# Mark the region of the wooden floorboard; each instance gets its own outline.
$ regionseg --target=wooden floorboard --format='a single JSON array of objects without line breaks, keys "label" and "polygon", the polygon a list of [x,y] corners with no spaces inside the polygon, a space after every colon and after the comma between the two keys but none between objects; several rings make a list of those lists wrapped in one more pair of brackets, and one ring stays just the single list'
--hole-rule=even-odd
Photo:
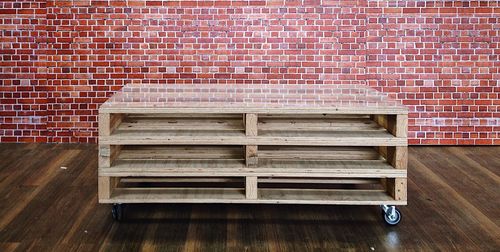
[{"label": "wooden floorboard", "polygon": [[110,206],[97,204],[97,146],[84,144],[0,144],[0,251],[132,251],[136,250],[155,251],[336,251],[343,250],[366,251],[435,250],[482,251],[500,251],[500,147],[411,147],[409,151],[408,184],[408,206],[400,207],[404,220],[396,227],[388,227],[382,222],[379,207],[366,206],[263,205],[179,204],[146,204],[128,205],[125,209],[125,219],[122,223],[113,221],[110,214]]}]

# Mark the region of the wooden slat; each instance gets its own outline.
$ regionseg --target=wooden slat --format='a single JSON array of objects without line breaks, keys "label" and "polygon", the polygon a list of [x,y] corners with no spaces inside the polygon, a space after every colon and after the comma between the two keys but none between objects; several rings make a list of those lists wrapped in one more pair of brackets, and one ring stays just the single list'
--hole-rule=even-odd
[{"label": "wooden slat", "polygon": [[372,147],[335,147],[313,146],[261,146],[259,152],[259,157],[268,159],[305,160],[377,160],[381,158],[378,152]]},{"label": "wooden slat", "polygon": [[399,201],[395,201],[388,195],[384,192],[379,190],[346,190],[338,189],[334,190],[318,189],[260,189],[259,198],[263,201],[271,203],[281,203],[304,204],[316,204],[365,205],[403,205],[407,202]]},{"label": "wooden slat", "polygon": [[[124,119],[119,128],[121,130],[145,130],[143,131],[155,130],[242,130],[244,126],[238,118],[231,117],[227,118],[206,118],[202,117],[198,118],[189,117],[185,118],[179,117],[160,116],[150,117],[133,117],[129,116]],[[258,128],[262,130],[279,130],[286,129],[290,131],[303,131],[312,130],[316,131],[343,130],[374,131],[386,130],[373,121],[368,118],[332,118],[328,119],[318,118],[269,118],[260,119],[258,123]],[[252,126],[256,126],[257,118],[256,114],[247,114],[246,120],[250,120]],[[257,129],[253,127],[247,129],[248,135],[255,136]]]},{"label": "wooden slat", "polygon": [[257,107],[235,107],[227,106],[225,107],[218,107],[214,108],[206,107],[193,108],[165,107],[160,108],[156,107],[101,107],[99,110],[100,113],[131,113],[154,114],[163,113],[182,114],[184,113],[189,114],[193,113],[196,114],[209,113],[228,114],[241,113],[270,114],[319,114],[317,115],[326,114],[345,114],[350,115],[357,114],[361,115],[372,114],[402,114],[407,113],[408,109],[399,105],[398,107],[393,106],[381,107],[383,106],[373,107],[357,107],[354,109],[351,107],[332,107],[328,108],[312,107],[290,108]]},{"label": "wooden slat", "polygon": [[233,202],[237,200],[245,200],[245,194],[244,189],[220,188],[117,188],[112,198],[107,201],[107,203],[185,203],[214,203]]},{"label": "wooden slat", "polygon": [[256,203],[279,204],[331,204],[354,205],[405,205],[406,201],[394,201],[386,192],[379,190],[356,190],[312,189],[260,189],[258,195],[258,199],[246,199],[245,193],[243,189],[221,188],[214,189],[214,188],[153,188],[146,189],[142,188],[117,188],[114,193],[112,199],[102,201],[108,203]]},{"label": "wooden slat", "polygon": [[312,132],[298,132],[282,130],[283,131],[260,131],[259,135],[260,139],[256,139],[260,145],[300,145],[323,146],[403,146],[407,145],[407,139],[397,138],[384,131],[336,131],[326,132],[322,131]]},{"label": "wooden slat", "polygon": [[130,130],[139,130],[143,131],[160,130],[202,130],[241,131],[244,129],[241,120],[234,118],[187,118],[165,117],[155,117],[151,118],[145,117],[127,117],[121,124],[118,129],[123,131]]},{"label": "wooden slat", "polygon": [[99,174],[103,176],[116,176],[120,177],[131,176],[148,176],[152,177],[169,176],[194,176],[198,177],[203,176],[211,177],[222,176],[261,176],[306,177],[367,178],[402,177],[406,177],[406,170],[400,169],[395,169],[382,160],[349,161],[275,161],[262,159],[258,167],[247,167],[243,162],[235,160],[177,160],[173,161],[165,160],[154,160],[149,161],[145,160],[117,160],[112,168],[99,168]]},{"label": "wooden slat", "polygon": [[[310,177],[302,178],[299,177],[295,178],[273,177],[258,177],[258,183],[267,183],[306,184],[375,184],[380,182],[380,179],[372,178],[373,179],[365,178],[321,178]],[[119,180],[123,183],[240,183],[244,181],[242,177],[124,177]]]},{"label": "wooden slat", "polygon": [[244,182],[244,177],[124,177],[119,180],[123,183],[239,183]]},{"label": "wooden slat", "polygon": [[407,142],[406,138],[399,138],[395,137],[389,133],[381,131],[368,132],[364,131],[313,132],[270,131],[265,131],[259,132],[259,136],[254,137],[250,136],[246,137],[243,132],[223,131],[150,131],[146,132],[140,131],[124,131],[118,130],[111,136],[101,136],[99,140],[101,144],[178,144],[201,145],[300,145],[323,146],[407,146]]},{"label": "wooden slat", "polygon": [[384,131],[385,129],[373,121],[368,118],[342,118],[338,119],[296,118],[284,118],[280,119],[270,118],[268,119],[260,119],[258,126],[260,130],[281,130],[285,129],[288,131],[348,131],[352,130],[361,131]]},{"label": "wooden slat", "polygon": [[129,118],[148,118],[152,119],[157,118],[183,118],[187,119],[191,118],[196,119],[202,118],[209,119],[237,119],[241,118],[241,114],[226,114],[228,113],[221,114],[213,113],[213,111],[210,113],[135,113],[127,114],[128,119]]},{"label": "wooden slat", "polygon": [[172,146],[148,146],[137,146],[129,145],[123,147],[120,153],[120,159],[125,160],[165,160],[182,159],[186,160],[195,159],[222,159],[243,160],[244,158],[242,151],[243,150],[241,146],[197,146],[193,145],[181,146],[176,145]]},{"label": "wooden slat", "polygon": [[344,179],[336,178],[294,178],[272,177],[268,178],[258,178],[258,183],[264,183],[262,184],[271,183],[278,183],[295,184],[293,183],[302,184],[375,184],[380,182],[380,179],[357,178],[342,178]]},{"label": "wooden slat", "polygon": [[364,114],[334,114],[336,113],[328,114],[319,114],[315,113],[303,114],[291,113],[293,114],[259,114],[259,118],[262,119],[356,119],[360,120],[365,119],[371,119],[370,115]]}]

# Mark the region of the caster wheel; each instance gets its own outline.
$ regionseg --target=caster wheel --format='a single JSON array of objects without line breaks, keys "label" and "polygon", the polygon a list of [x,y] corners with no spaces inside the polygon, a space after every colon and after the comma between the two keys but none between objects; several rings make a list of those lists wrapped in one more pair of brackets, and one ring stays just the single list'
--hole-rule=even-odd
[{"label": "caster wheel", "polygon": [[123,208],[122,204],[113,204],[112,209],[112,216],[114,220],[121,221],[123,217]]},{"label": "caster wheel", "polygon": [[387,213],[383,211],[382,213],[384,220],[388,226],[394,226],[398,224],[401,220],[402,216],[399,210],[395,209],[394,208],[394,213],[392,214],[389,212],[387,212]]}]

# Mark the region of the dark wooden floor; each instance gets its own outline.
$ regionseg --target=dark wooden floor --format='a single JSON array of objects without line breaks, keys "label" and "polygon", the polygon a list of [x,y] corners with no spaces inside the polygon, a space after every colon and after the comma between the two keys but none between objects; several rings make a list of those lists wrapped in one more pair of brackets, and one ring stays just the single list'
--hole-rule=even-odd
[{"label": "dark wooden floor", "polygon": [[52,251],[140,250],[179,251],[333,251],[341,250],[380,251],[420,250],[500,251],[500,147],[410,147],[409,168],[409,205],[401,208],[404,220],[396,227],[388,227],[382,222],[379,207],[366,206],[209,205],[197,205],[185,204],[130,205],[126,210],[126,221],[119,223],[113,221],[110,215],[110,205],[97,205],[97,156],[96,145],[40,144],[0,144],[0,251]]}]

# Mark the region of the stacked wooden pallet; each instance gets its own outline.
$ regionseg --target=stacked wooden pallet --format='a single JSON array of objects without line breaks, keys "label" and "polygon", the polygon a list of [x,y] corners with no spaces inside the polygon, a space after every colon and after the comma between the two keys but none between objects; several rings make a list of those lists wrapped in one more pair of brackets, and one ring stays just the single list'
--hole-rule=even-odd
[{"label": "stacked wooden pallet", "polygon": [[210,90],[211,85],[157,86],[130,85],[118,93],[100,108],[99,121],[99,202],[104,203],[258,203],[400,205],[406,204],[407,122],[407,109],[388,100],[382,95],[362,86],[315,86],[316,90],[321,90],[320,95],[314,93],[305,99],[296,99],[302,87],[284,87],[277,92],[282,96],[272,96],[261,90],[273,90],[268,87],[244,86],[214,86],[220,89]]}]

